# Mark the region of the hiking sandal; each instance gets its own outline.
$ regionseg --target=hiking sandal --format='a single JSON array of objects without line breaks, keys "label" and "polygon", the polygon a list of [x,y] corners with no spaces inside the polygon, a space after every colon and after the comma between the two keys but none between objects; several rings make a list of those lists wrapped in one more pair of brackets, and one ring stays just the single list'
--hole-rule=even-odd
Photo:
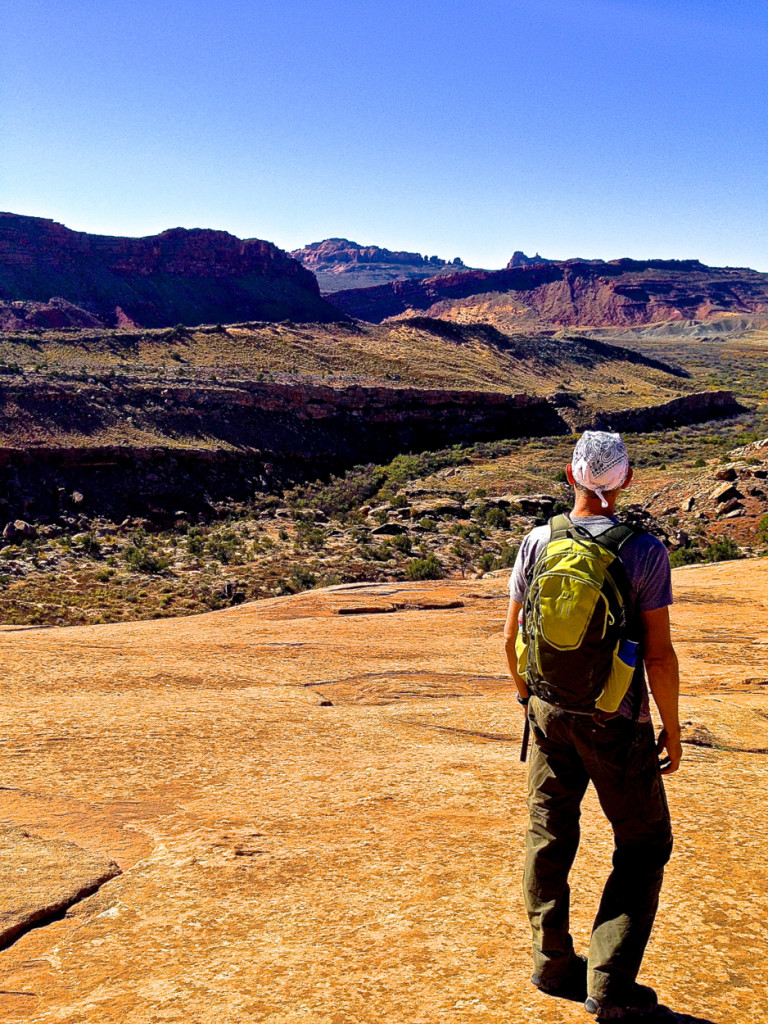
[{"label": "hiking sandal", "polygon": [[531,981],[536,988],[548,995],[582,1003],[587,996],[587,958],[573,953],[564,971],[554,978],[543,978],[537,971],[532,975]]},{"label": "hiking sandal", "polygon": [[657,995],[653,989],[648,986],[633,983],[625,998],[618,1002],[613,1002],[608,999],[599,999],[589,995],[584,1004],[587,1012],[595,1015],[597,1021],[620,1019],[628,1019],[654,1013],[659,1007]]}]

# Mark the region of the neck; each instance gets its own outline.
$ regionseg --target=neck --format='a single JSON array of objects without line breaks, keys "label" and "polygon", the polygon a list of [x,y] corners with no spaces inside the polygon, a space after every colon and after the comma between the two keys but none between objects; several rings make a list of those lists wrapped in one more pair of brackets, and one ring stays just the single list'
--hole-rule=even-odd
[{"label": "neck", "polygon": [[615,497],[606,497],[607,507],[603,507],[598,497],[586,496],[576,491],[573,510],[570,514],[572,518],[581,518],[595,516],[613,516],[616,502]]}]

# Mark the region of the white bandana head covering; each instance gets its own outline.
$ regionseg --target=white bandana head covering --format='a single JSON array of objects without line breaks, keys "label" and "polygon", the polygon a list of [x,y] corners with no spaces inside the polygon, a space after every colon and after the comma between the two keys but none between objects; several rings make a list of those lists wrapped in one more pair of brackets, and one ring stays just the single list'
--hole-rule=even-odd
[{"label": "white bandana head covering", "polygon": [[602,492],[615,490],[623,484],[629,471],[629,459],[623,440],[619,434],[601,431],[585,431],[576,444],[572,459],[572,473],[576,482],[596,493],[600,499],[603,508],[609,507]]}]

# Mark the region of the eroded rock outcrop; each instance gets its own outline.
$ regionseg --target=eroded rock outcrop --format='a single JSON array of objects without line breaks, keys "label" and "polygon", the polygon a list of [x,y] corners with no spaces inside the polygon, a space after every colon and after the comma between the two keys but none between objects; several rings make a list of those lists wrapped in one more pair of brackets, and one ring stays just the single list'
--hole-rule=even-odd
[{"label": "eroded rock outcrop", "polygon": [[397,453],[438,449],[458,443],[566,433],[592,425],[640,431],[731,416],[742,410],[729,391],[694,393],[659,405],[617,412],[593,423],[585,414],[542,397],[491,392],[353,386],[338,388],[318,385],[236,382],[229,385],[154,384],[116,377],[100,382],[14,382],[0,387],[0,497],[7,520],[18,515],[61,512],[75,492],[80,494],[79,510],[114,514],[178,507],[181,494],[188,507],[214,499],[237,498],[338,472],[357,464],[388,462]]},{"label": "eroded rock outcrop", "polygon": [[377,246],[363,246],[344,238],[330,238],[293,251],[289,253],[317,276],[322,292],[329,293],[344,289],[375,286],[393,280],[420,279],[438,274],[452,273],[465,268],[459,256],[449,262],[437,256],[425,256],[417,252],[395,251]]},{"label": "eroded rock outcrop", "polygon": [[17,301],[47,305],[57,296],[106,325],[129,323],[152,327],[252,320],[332,321],[339,315],[321,299],[314,275],[272,243],[257,239],[242,240],[224,231],[176,228],[143,238],[102,236],[73,231],[51,220],[2,212],[0,220],[0,313],[6,319],[18,314],[25,322],[53,315],[41,308],[9,310],[8,304]]},{"label": "eroded rock outcrop", "polygon": [[[748,269],[707,267],[696,260],[638,260],[622,259],[609,262],[580,260],[509,266],[501,271],[474,271],[416,281],[397,281],[374,288],[337,292],[329,300],[346,314],[374,322],[415,311],[465,322],[480,320],[510,324],[517,319],[527,324],[570,326],[632,326],[664,321],[702,319],[722,311],[761,313],[768,311],[768,275]],[[493,308],[473,309],[473,298],[494,295]]]}]

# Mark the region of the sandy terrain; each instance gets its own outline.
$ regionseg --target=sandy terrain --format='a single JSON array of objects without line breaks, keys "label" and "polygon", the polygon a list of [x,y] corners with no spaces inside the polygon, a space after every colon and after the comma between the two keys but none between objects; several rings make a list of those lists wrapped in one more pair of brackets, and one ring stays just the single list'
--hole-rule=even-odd
[{"label": "sandy terrain", "polygon": [[[520,900],[525,770],[517,759],[522,717],[507,687],[501,644],[506,580],[490,578],[462,583],[352,586],[273,600],[185,619],[67,628],[0,628],[3,662],[0,813],[0,860],[10,878],[0,925],[53,905],[51,889],[90,889],[115,861],[123,871],[67,912],[7,942],[0,956],[0,1020],[105,1024],[269,1022],[273,1024],[459,1024],[469,1022],[552,1024],[589,1020],[580,1006],[542,996],[529,983],[528,931]],[[768,559],[676,569],[675,636],[682,663],[684,716],[709,728],[717,746],[686,746],[683,768],[668,784],[677,842],[643,976],[686,1024],[768,1022],[768,903],[765,801],[768,794]],[[612,841],[590,794],[573,888],[575,936],[583,945],[608,866]]]}]

